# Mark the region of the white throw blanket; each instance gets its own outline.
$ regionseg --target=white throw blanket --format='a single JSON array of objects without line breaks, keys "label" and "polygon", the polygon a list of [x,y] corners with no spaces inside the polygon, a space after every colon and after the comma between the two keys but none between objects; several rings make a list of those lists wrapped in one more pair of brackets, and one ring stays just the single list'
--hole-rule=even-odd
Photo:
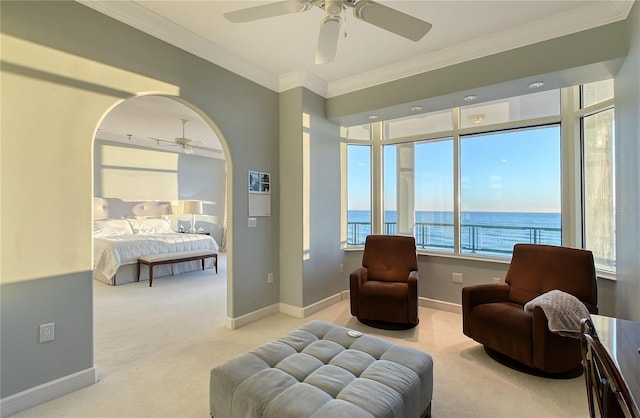
[{"label": "white throw blanket", "polygon": [[580,338],[580,327],[582,318],[590,318],[590,313],[584,304],[574,296],[565,292],[556,289],[543,294],[533,299],[525,304],[524,309],[527,312],[532,312],[535,307],[541,307],[547,318],[550,331],[566,337]]}]

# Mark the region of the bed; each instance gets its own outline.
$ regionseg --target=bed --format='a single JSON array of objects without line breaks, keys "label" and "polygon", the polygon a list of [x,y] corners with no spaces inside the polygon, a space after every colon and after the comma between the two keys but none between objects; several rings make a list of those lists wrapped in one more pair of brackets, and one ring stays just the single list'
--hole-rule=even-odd
[{"label": "bed", "polygon": [[[94,278],[109,285],[119,285],[136,281],[137,275],[137,258],[142,256],[175,252],[211,250],[218,252],[219,247],[214,238],[205,234],[178,233],[172,230],[168,219],[156,218],[139,214],[139,218],[125,219],[115,219],[111,218],[94,220],[93,238],[94,264]],[[200,261],[191,261],[158,266],[154,267],[154,278],[203,269]],[[148,280],[148,267],[143,265],[140,272],[140,280]],[[209,259],[205,261],[205,268],[213,268],[213,260]],[[101,207],[102,215],[106,214],[105,208]],[[94,212],[100,212],[97,208]]]}]

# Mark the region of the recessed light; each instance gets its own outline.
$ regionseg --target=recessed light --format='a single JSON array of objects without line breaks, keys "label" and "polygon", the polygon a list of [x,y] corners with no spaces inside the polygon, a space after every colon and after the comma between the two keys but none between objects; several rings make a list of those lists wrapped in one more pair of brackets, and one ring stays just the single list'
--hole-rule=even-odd
[{"label": "recessed light", "polygon": [[479,97],[475,95],[469,95],[463,98],[464,101],[468,102],[476,100]]},{"label": "recessed light", "polygon": [[543,85],[544,87],[544,82],[540,81],[530,83],[528,87],[533,89],[542,87]]},{"label": "recessed light", "polygon": [[469,121],[473,124],[478,124],[484,121],[485,119],[485,114],[473,114],[469,116]]},{"label": "recessed light", "polygon": [[370,120],[375,120],[379,118],[379,116],[375,115],[369,115],[368,118]]},{"label": "recessed light", "polygon": [[422,106],[416,105],[418,106],[414,106],[410,108],[410,110],[416,112],[422,110],[423,108]]}]

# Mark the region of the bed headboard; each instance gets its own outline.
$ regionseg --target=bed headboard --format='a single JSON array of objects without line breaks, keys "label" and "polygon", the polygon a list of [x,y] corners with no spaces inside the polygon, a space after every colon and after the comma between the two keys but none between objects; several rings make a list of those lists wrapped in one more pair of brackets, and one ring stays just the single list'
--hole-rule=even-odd
[{"label": "bed headboard", "polygon": [[115,198],[108,198],[94,197],[94,220],[109,219],[116,219],[142,217],[153,217],[158,218],[163,215],[171,214],[171,202],[149,201],[136,201],[130,202]]}]

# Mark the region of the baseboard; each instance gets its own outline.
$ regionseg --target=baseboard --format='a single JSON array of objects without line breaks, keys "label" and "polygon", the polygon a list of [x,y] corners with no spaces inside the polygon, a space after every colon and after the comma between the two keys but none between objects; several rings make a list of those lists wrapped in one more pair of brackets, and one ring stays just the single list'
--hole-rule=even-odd
[{"label": "baseboard", "polygon": [[326,298],[322,300],[312,304],[305,307],[296,307],[291,305],[280,303],[280,312],[289,315],[293,316],[297,318],[303,318],[307,317],[328,307],[343,300],[343,292],[341,292]]},{"label": "baseboard", "polygon": [[462,313],[462,308],[460,304],[457,304],[423,297],[419,297],[419,306],[460,314]]},{"label": "baseboard", "polygon": [[[304,307],[297,307],[292,305],[281,303],[272,305],[250,313],[237,318],[226,318],[226,329],[236,329],[263,318],[278,312],[283,313],[298,318],[305,318],[334,304],[350,298],[350,291],[346,290]],[[432,299],[419,297],[419,306],[455,313],[461,314],[462,310],[461,305],[453,303]]]},{"label": "baseboard", "polygon": [[279,304],[274,304],[263,308],[249,313],[236,318],[231,318],[227,317],[225,322],[225,327],[231,330],[236,329],[258,320],[276,313],[280,312],[279,308]]},{"label": "baseboard", "polygon": [[61,378],[60,378],[4,398],[0,400],[0,417],[5,418],[22,411],[67,394],[96,383],[98,379],[98,374],[96,366]]}]

